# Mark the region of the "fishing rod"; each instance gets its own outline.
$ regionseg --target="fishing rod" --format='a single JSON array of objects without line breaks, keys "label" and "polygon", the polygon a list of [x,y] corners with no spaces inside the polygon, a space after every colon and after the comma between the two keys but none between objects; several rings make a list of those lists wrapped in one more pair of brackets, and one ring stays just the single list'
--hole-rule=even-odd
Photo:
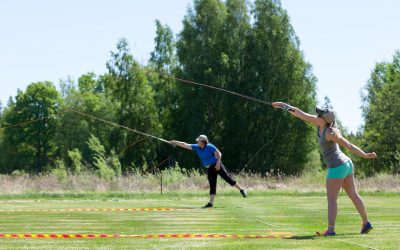
[{"label": "fishing rod", "polygon": [[[208,84],[201,83],[180,78],[172,75],[170,74],[164,74],[160,72],[158,72],[150,68],[148,68],[144,70],[150,71],[160,76],[165,78],[174,80],[183,83],[190,84],[215,90],[223,92],[232,95],[236,96],[252,101],[270,106],[272,106],[272,103],[267,101],[246,95],[233,91],[218,87],[213,86]],[[277,136],[279,131],[279,128],[283,115],[282,113],[278,123],[279,124],[273,137],[269,140],[257,150],[255,154],[251,156],[251,157],[244,166],[241,171],[242,173],[249,165],[259,154],[264,148],[268,146],[275,140]]]},{"label": "fishing rod", "polygon": [[135,133],[145,136],[167,143],[171,145],[170,141],[164,139],[147,133],[121,125],[104,119],[96,117],[92,115],[86,114],[82,112],[72,109],[67,109],[67,111],[71,112],[97,120],[114,126],[122,128]]}]

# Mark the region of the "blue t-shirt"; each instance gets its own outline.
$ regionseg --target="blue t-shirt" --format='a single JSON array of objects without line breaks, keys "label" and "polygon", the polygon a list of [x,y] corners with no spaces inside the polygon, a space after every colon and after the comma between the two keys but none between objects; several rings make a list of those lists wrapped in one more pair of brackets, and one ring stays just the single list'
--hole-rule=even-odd
[{"label": "blue t-shirt", "polygon": [[213,144],[209,143],[202,149],[196,144],[192,144],[191,147],[193,151],[195,151],[201,160],[204,167],[214,164],[217,162],[217,157],[213,154],[215,153],[217,149]]}]

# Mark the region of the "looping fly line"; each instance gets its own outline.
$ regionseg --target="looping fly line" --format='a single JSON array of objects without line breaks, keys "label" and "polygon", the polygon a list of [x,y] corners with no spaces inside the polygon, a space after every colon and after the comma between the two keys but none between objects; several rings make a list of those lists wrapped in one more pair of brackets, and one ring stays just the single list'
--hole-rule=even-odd
[{"label": "looping fly line", "polygon": [[[243,98],[248,100],[267,105],[272,106],[272,103],[264,100],[249,96],[242,94],[229,90],[222,88],[217,87],[210,85],[197,82],[193,81],[187,80],[170,75],[163,74],[154,70],[148,69],[145,70],[150,71],[162,77],[175,80],[180,82],[194,85],[208,88],[226,93]],[[259,154],[262,150],[273,142],[277,136],[279,131],[279,126],[283,115],[280,117],[276,131],[273,137],[269,141],[259,148],[256,152],[244,166],[240,172],[243,172],[249,165]]]},{"label": "looping fly line", "polygon": [[271,106],[273,104],[269,102],[261,99],[260,99],[246,95],[233,91],[218,87],[213,86],[208,84],[201,83],[193,81],[187,80],[171,75],[164,74],[148,68],[146,68],[145,71],[152,72],[162,77],[175,80],[180,82],[194,85],[212,89],[220,91],[225,93],[243,98],[249,100],[267,105]]},{"label": "looping fly line", "polygon": [[85,116],[111,125],[122,128],[135,133],[152,138],[166,143],[170,144],[170,142],[162,138],[134,129],[118,124],[107,120],[90,115],[76,110],[71,109],[67,109],[67,111],[69,111],[78,114],[82,116]]},{"label": "looping fly line", "polygon": [[[123,150],[123,151],[137,143],[149,137],[166,143],[170,144],[170,142],[164,139],[144,132],[124,126],[95,116],[91,115],[72,109],[66,109],[61,111],[56,115],[60,115],[64,113],[69,112],[75,113],[80,115],[106,123],[114,126],[128,130],[128,131],[136,133],[141,135],[146,136],[146,137],[136,141]],[[24,126],[41,121],[48,119],[54,118],[54,116],[46,116],[48,117],[43,117],[11,125],[9,125],[4,127],[0,127],[0,130],[3,130],[17,127]]]}]

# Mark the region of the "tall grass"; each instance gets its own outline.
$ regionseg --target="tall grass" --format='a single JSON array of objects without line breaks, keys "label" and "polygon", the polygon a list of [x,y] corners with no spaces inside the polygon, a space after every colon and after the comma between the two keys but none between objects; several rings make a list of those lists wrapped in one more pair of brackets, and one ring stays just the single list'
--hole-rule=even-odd
[{"label": "tall grass", "polygon": [[[164,192],[172,191],[187,192],[192,192],[202,190],[207,191],[208,187],[207,176],[196,170],[186,170],[177,166],[165,170],[157,174],[149,174],[137,172],[122,176],[118,176],[112,179],[105,179],[93,172],[84,172],[78,175],[74,174],[60,175],[57,173],[51,173],[35,176],[28,175],[23,173],[11,175],[0,175],[0,186],[1,194],[6,195],[33,193],[65,193],[72,192],[76,193],[85,192],[159,192],[161,187],[161,179]],[[266,176],[262,176],[258,174],[240,174],[235,176],[236,180],[242,185],[250,190],[275,190],[301,192],[321,192],[325,191],[325,173],[321,172],[314,172],[295,177],[286,177],[279,175],[270,174]],[[360,191],[375,192],[400,192],[400,175],[380,174],[372,177],[355,180]],[[232,189],[223,180],[219,178],[218,190],[228,190]]]}]

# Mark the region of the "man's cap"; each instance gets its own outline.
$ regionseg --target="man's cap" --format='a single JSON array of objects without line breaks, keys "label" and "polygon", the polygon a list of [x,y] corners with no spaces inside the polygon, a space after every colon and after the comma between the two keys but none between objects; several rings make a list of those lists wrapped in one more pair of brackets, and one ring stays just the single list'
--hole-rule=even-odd
[{"label": "man's cap", "polygon": [[208,143],[209,142],[207,136],[205,135],[199,135],[197,139],[195,140],[198,141],[204,141]]}]

